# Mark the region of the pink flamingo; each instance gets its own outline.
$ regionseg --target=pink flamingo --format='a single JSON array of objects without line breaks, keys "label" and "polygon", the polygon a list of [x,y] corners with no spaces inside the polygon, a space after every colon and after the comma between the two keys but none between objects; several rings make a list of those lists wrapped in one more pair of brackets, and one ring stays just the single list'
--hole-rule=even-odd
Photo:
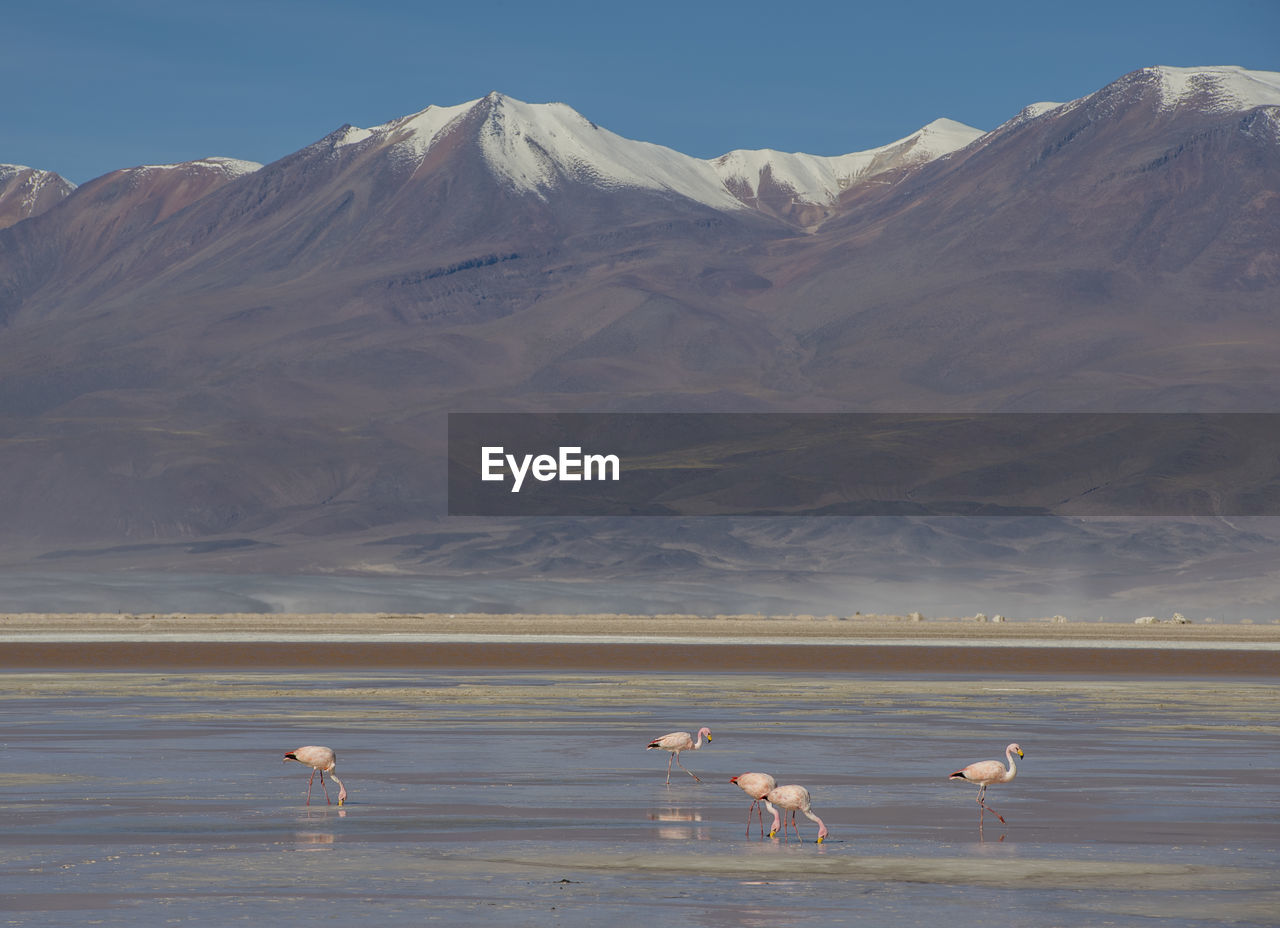
[{"label": "pink flamingo", "polygon": [[309,806],[312,784],[317,771],[320,775],[320,780],[326,796],[327,804],[331,804],[324,782],[324,773],[329,772],[331,777],[340,787],[337,805],[342,806],[347,798],[347,791],[335,772],[336,754],[330,747],[312,745],[301,747],[284,755],[284,762],[295,761],[312,768],[311,778],[309,779],[307,799],[305,804]]},{"label": "pink flamingo", "polygon": [[668,763],[667,784],[669,786],[672,758],[684,771],[692,776],[696,781],[701,782],[700,778],[683,766],[679,759],[680,752],[686,750],[698,750],[701,746],[704,734],[709,744],[712,740],[710,728],[704,727],[698,731],[698,738],[696,743],[689,732],[676,732],[670,733],[654,740],[647,745],[645,749],[660,749],[672,753]]},{"label": "pink flamingo", "polygon": [[[753,802],[748,813],[746,834],[749,838],[750,818],[752,811],[758,811],[761,829],[761,834],[763,838],[763,811],[760,807],[760,803],[770,791],[776,787],[776,781],[772,776],[763,773],[749,772],[732,777],[729,782],[737,785],[752,798]],[[775,812],[775,827],[777,813]]]},{"label": "pink flamingo", "polygon": [[[769,837],[774,837],[777,831],[779,818],[774,804],[791,811],[791,824],[799,838],[799,832],[795,820],[797,810],[819,825],[819,829],[816,843],[822,844],[829,832],[821,819],[812,812],[810,794],[804,787],[797,785],[785,785],[771,790],[764,799],[766,805],[774,816],[774,821]],[[786,835],[786,822],[783,818],[784,838]]]},{"label": "pink flamingo", "polygon": [[1008,763],[1008,770],[999,760],[988,760],[973,763],[950,775],[949,779],[961,779],[976,783],[980,786],[977,796],[977,801],[981,807],[980,816],[980,828],[981,828],[985,811],[992,811],[1004,823],[1003,816],[984,802],[985,792],[988,786],[997,783],[1008,783],[1016,777],[1017,769],[1013,757],[1015,753],[1020,759],[1026,755],[1017,743],[1010,743],[1006,749],[1006,759]]}]

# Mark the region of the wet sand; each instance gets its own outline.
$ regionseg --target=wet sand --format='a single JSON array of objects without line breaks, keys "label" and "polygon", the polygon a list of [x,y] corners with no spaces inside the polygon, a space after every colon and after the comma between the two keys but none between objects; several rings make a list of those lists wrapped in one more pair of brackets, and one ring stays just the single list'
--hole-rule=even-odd
[{"label": "wet sand", "polygon": [[994,623],[963,619],[914,621],[902,616],[809,617],[697,616],[396,615],[386,614],[296,615],[68,615],[0,614],[0,666],[10,668],[163,669],[453,667],[463,668],[648,670],[653,668],[800,671],[1275,675],[1280,674],[1280,625],[1197,625],[1032,621]]}]

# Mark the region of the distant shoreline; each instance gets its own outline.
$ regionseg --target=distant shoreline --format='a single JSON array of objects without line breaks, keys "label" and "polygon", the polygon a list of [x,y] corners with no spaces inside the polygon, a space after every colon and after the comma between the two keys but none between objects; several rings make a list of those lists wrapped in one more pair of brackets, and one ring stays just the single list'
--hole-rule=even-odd
[{"label": "distant shoreline", "polygon": [[0,669],[127,669],[414,668],[471,668],[554,670],[688,671],[1065,673],[1280,676],[1280,625],[1154,624],[1036,620],[994,622],[965,619],[914,620],[905,616],[828,617],[420,614],[351,614],[125,615],[119,614],[0,614]]},{"label": "distant shoreline", "polygon": [[812,638],[912,637],[924,639],[969,638],[1034,638],[1052,641],[1080,639],[1163,641],[1280,641],[1280,619],[1270,623],[1178,623],[1159,619],[1148,624],[1113,620],[1020,619],[994,622],[983,617],[921,617],[881,614],[846,617],[803,615],[701,615],[421,613],[0,613],[0,636],[34,632],[83,633],[300,633],[377,635],[390,634],[593,634],[737,637],[785,635]]}]

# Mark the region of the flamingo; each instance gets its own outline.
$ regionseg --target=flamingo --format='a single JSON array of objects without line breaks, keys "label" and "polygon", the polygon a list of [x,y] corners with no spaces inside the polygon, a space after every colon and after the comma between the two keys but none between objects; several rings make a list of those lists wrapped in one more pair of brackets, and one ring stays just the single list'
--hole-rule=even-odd
[{"label": "flamingo", "polygon": [[[791,824],[799,838],[798,827],[794,821],[797,810],[819,825],[819,829],[816,843],[822,844],[829,832],[821,819],[812,812],[810,794],[805,787],[797,785],[787,785],[771,789],[764,798],[764,802],[774,816],[774,820],[769,837],[775,837],[778,828],[779,816],[773,804],[791,811]],[[784,838],[786,834],[786,821],[784,816],[783,820]]]},{"label": "flamingo", "polygon": [[657,749],[666,750],[672,754],[668,764],[667,779],[667,784],[669,787],[672,758],[684,771],[692,776],[696,781],[701,782],[700,778],[683,766],[679,759],[679,752],[686,750],[698,750],[701,746],[704,734],[709,744],[712,740],[711,731],[706,727],[702,727],[698,732],[698,738],[696,743],[689,732],[676,732],[670,733],[654,740],[647,745],[645,749]]},{"label": "flamingo", "polygon": [[[761,834],[763,838],[763,810],[759,808],[760,801],[764,799],[767,794],[776,787],[776,781],[772,776],[762,773],[749,772],[732,777],[729,782],[737,785],[752,798],[753,802],[748,813],[746,834],[749,838],[750,815],[752,811],[758,811],[761,827]],[[776,811],[775,814],[775,828],[776,826]]]},{"label": "flamingo", "polygon": [[337,805],[342,806],[347,798],[347,791],[335,771],[336,753],[330,747],[310,745],[299,748],[284,755],[284,762],[295,761],[312,768],[311,778],[309,780],[306,805],[309,805],[312,783],[317,772],[320,774],[320,780],[326,796],[327,804],[331,804],[324,782],[324,773],[329,772],[331,777],[340,787]]},{"label": "flamingo", "polygon": [[977,796],[977,801],[981,807],[980,816],[980,829],[986,811],[992,811],[1005,824],[1003,816],[984,802],[985,792],[988,786],[997,783],[1008,783],[1016,777],[1017,769],[1013,757],[1015,753],[1020,759],[1026,755],[1017,743],[1010,743],[1006,749],[1006,759],[1008,763],[1008,770],[999,760],[988,760],[973,763],[950,775],[949,779],[961,779],[978,783],[980,787]]}]

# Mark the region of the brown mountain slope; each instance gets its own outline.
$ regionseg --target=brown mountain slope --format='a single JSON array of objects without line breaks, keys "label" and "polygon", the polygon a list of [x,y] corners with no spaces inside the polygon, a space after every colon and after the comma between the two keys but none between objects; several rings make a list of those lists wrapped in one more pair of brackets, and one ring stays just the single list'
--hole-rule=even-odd
[{"label": "brown mountain slope", "polygon": [[[0,548],[29,556],[158,545],[160,563],[175,544],[211,540],[205,563],[353,567],[368,559],[409,571],[509,569],[555,576],[622,568],[655,541],[630,529],[572,543],[520,527],[487,525],[465,543],[443,513],[444,413],[464,409],[731,410],[1272,410],[1279,406],[1280,148],[1275,106],[1232,111],[1187,102],[1168,107],[1141,72],[1076,103],[1019,118],[951,156],[855,185],[813,232],[744,208],[715,206],[664,188],[603,184],[547,155],[548,186],[522,189],[491,162],[485,140],[503,125],[495,96],[464,113],[415,160],[404,158],[404,137],[342,130],[276,163],[237,177],[213,170],[122,172],[92,182],[44,213],[0,232],[0,409]],[[705,540],[700,527],[649,567],[712,574],[755,568],[748,552],[772,531],[751,527],[751,545]],[[831,538],[787,535],[799,573]],[[897,551],[935,536],[905,528],[890,531]],[[93,553],[58,556],[58,564],[95,563]],[[1250,539],[1241,556],[1260,557],[1269,542]],[[1096,548],[1104,560],[1122,542],[1110,534]]]},{"label": "brown mountain slope", "polygon": [[1274,408],[1280,401],[1273,365],[1280,354],[1275,314],[1280,303],[1280,180],[1275,107],[1218,115],[1185,108],[1162,110],[1143,81],[1133,80],[1034,118],[1016,120],[964,150],[890,184],[856,189],[846,197],[844,217],[822,229],[816,242],[784,246],[761,274],[789,274],[795,283],[771,291],[814,352],[811,381],[894,383],[879,402],[1000,409],[1137,409]]}]

